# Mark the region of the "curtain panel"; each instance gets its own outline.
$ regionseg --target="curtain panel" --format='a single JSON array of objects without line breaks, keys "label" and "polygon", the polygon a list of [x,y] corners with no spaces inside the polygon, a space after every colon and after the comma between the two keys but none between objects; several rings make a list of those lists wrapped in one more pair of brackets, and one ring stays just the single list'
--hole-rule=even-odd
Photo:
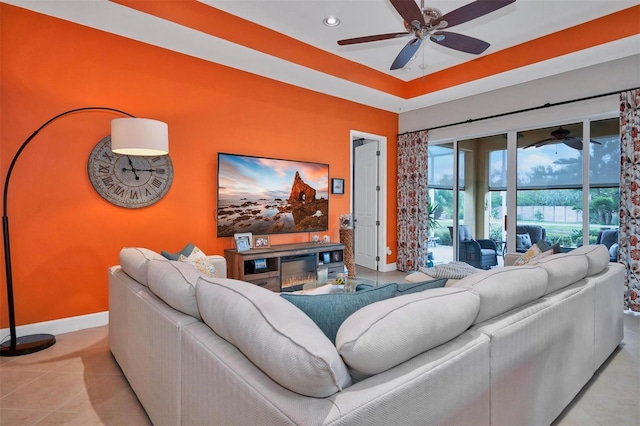
[{"label": "curtain panel", "polygon": [[625,278],[625,293],[624,308],[640,313],[640,187],[640,90],[632,90],[620,93],[620,121],[621,155],[619,242],[619,262],[625,265],[627,272]]},{"label": "curtain panel", "polygon": [[397,164],[398,168],[397,189],[398,216],[397,221],[397,241],[398,249],[396,265],[399,271],[414,271],[421,267],[425,267],[427,263],[427,253],[428,231],[427,233],[428,215],[427,171],[428,172],[427,154],[428,132],[423,130],[399,135],[398,140],[398,157]]}]

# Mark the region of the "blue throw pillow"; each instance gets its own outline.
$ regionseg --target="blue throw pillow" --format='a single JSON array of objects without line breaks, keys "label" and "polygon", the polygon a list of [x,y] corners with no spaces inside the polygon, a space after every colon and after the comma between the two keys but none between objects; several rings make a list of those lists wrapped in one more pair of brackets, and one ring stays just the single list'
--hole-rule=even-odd
[{"label": "blue throw pillow", "polygon": [[397,289],[397,284],[387,284],[387,285],[350,293],[337,293],[310,295],[286,293],[281,293],[281,296],[293,304],[301,310],[314,321],[327,337],[335,344],[335,340],[337,332],[341,324],[354,312],[369,304],[394,297]]},{"label": "blue throw pillow", "polygon": [[161,251],[161,255],[166,258],[170,260],[175,260],[176,262],[179,258],[181,254],[188,258],[192,253],[195,247],[192,243],[188,243],[183,249],[176,253],[170,253],[165,251]]}]

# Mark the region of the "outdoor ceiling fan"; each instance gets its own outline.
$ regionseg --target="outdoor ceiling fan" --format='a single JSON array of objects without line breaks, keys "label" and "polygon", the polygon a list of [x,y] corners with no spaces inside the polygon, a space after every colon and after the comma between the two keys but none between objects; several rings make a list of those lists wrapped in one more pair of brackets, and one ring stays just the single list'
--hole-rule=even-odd
[{"label": "outdoor ceiling fan", "polygon": [[342,46],[403,37],[412,35],[416,38],[409,41],[397,56],[390,68],[394,70],[402,68],[411,60],[426,37],[437,44],[460,51],[472,54],[481,54],[491,45],[487,42],[468,36],[443,30],[469,21],[495,11],[512,3],[517,0],[477,0],[443,15],[437,8],[424,7],[424,0],[421,0],[421,8],[412,0],[388,0],[405,21],[406,32],[382,34],[339,40],[338,44]]},{"label": "outdoor ceiling fan", "polygon": [[[580,137],[570,136],[570,131],[561,126],[554,130],[549,134],[552,137],[535,142],[534,142],[524,147],[524,149],[535,147],[537,148],[543,146],[552,144],[563,143],[568,146],[574,149],[579,150],[583,150],[583,141]],[[592,139],[590,142],[597,144],[601,144],[601,143]]]}]

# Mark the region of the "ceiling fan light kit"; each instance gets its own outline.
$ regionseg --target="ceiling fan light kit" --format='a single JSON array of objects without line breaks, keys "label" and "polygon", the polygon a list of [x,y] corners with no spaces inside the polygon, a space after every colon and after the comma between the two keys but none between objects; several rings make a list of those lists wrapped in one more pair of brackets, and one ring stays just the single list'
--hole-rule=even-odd
[{"label": "ceiling fan light kit", "polygon": [[472,54],[478,55],[487,50],[490,44],[484,41],[465,35],[442,30],[446,28],[450,28],[488,14],[515,2],[517,0],[477,0],[443,15],[441,11],[435,8],[424,7],[424,0],[420,8],[413,0],[389,0],[395,9],[405,21],[406,32],[400,33],[390,33],[339,40],[338,45],[349,45],[397,38],[413,35],[414,39],[408,42],[400,52],[390,67],[391,70],[402,69],[414,57],[424,38],[428,38],[433,42],[448,48]]}]

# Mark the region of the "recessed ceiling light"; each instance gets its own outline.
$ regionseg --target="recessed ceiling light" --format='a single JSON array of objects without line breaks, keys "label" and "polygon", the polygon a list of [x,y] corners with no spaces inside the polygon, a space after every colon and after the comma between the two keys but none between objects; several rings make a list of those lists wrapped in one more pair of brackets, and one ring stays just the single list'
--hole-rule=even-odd
[{"label": "recessed ceiling light", "polygon": [[339,25],[340,24],[340,20],[337,17],[333,16],[329,16],[325,18],[324,17],[323,24],[330,27],[334,27]]}]

